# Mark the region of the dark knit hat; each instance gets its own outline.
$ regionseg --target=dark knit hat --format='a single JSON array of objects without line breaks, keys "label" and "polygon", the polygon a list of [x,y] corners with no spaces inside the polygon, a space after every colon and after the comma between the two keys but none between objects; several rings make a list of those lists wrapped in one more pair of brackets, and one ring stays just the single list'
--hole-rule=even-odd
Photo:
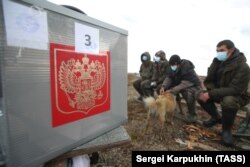
[{"label": "dark knit hat", "polygon": [[179,56],[177,55],[172,55],[169,60],[169,64],[172,65],[180,64],[181,62],[181,60]]}]

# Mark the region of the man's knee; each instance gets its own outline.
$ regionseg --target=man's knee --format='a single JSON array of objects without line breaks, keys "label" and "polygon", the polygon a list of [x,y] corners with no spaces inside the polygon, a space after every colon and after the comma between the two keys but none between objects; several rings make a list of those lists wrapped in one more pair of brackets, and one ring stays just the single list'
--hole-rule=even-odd
[{"label": "man's knee", "polygon": [[221,108],[224,109],[237,109],[237,111],[240,107],[239,100],[237,97],[233,96],[225,96],[222,100],[220,104],[221,104]]},{"label": "man's knee", "polygon": [[193,90],[192,89],[188,89],[188,88],[184,90],[183,90],[180,92],[184,99],[188,100],[193,99],[191,100],[195,100],[195,94]]},{"label": "man's knee", "polygon": [[145,80],[141,82],[141,85],[142,89],[150,89],[151,88],[150,83],[152,83],[148,80]]},{"label": "man's knee", "polygon": [[140,87],[141,83],[141,80],[140,79],[133,82],[134,89],[135,88],[136,88]]}]

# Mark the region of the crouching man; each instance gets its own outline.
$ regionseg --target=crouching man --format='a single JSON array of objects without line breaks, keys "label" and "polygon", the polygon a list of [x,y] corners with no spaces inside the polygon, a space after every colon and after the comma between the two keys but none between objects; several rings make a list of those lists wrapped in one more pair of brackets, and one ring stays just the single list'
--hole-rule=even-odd
[{"label": "crouching man", "polygon": [[151,85],[151,79],[153,75],[154,66],[152,60],[151,62],[151,57],[149,53],[147,52],[143,52],[145,53],[142,53],[140,58],[142,63],[141,64],[139,72],[140,76],[141,77],[137,80],[133,82],[133,85],[135,89],[139,94],[140,96],[136,99],[141,102],[143,101],[143,97],[152,96],[153,96],[153,92],[150,83]]},{"label": "crouching man", "polygon": [[187,121],[191,123],[195,122],[197,120],[196,107],[196,94],[200,89],[201,82],[200,81],[194,69],[195,67],[192,62],[188,60],[182,59],[177,55],[172,55],[174,56],[171,56],[169,61],[170,67],[168,71],[167,70],[167,75],[162,85],[162,87],[160,91],[161,94],[165,92],[170,92],[176,94],[181,93],[184,99],[186,100],[189,114],[187,115],[186,120]]},{"label": "crouching man", "polygon": [[[211,117],[208,121],[204,121],[203,124],[206,127],[211,127],[219,123],[222,123],[222,143],[230,147],[233,143],[231,129],[233,125],[236,114],[240,107],[246,105],[249,101],[249,97],[247,93],[249,79],[250,73],[246,58],[235,46],[233,42],[229,40],[223,40],[217,44],[217,55],[208,69],[207,76],[204,81],[207,91],[203,92],[198,95],[198,101],[201,106]],[[222,116],[220,116],[214,103],[220,103],[222,110]]]},{"label": "crouching man", "polygon": [[158,95],[160,92],[160,90],[163,82],[166,77],[167,70],[169,66],[169,63],[167,59],[164,51],[161,50],[155,53],[154,61],[155,59],[154,66],[154,70],[152,78],[151,86],[155,89],[156,89]]}]

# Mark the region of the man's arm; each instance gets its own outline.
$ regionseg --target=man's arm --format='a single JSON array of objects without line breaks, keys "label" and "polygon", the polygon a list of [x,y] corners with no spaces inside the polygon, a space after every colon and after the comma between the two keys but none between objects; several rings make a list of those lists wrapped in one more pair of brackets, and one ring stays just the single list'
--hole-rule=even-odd
[{"label": "man's arm", "polygon": [[186,80],[182,80],[180,84],[172,88],[171,87],[171,92],[175,94],[179,93],[180,91],[185,89],[194,85],[192,82]]},{"label": "man's arm", "polygon": [[249,76],[249,67],[246,65],[244,65],[240,67],[235,75],[232,80],[228,87],[224,87],[218,88],[211,90],[208,92],[211,99],[216,98],[222,98],[226,96],[237,96],[242,94],[246,90],[248,86]]},{"label": "man's arm", "polygon": [[171,78],[168,77],[168,75],[163,82],[162,85],[162,89],[163,87],[165,91],[167,89],[171,86],[172,82]]}]

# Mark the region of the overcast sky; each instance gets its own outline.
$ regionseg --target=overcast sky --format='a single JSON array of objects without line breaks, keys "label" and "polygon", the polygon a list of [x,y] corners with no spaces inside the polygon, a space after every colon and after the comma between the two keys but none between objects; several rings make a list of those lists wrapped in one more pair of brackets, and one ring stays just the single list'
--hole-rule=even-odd
[{"label": "overcast sky", "polygon": [[216,44],[220,41],[226,39],[231,39],[235,44],[238,49],[245,53],[247,59],[250,59],[250,0],[48,0],[57,4],[62,4],[74,6],[82,10],[89,16],[102,21],[127,30],[129,34],[128,39],[128,72],[139,72],[140,63],[140,54],[147,50],[151,55],[151,59],[158,50],[164,50],[166,54],[167,60],[172,54],[177,54],[182,58],[191,60],[196,65],[196,72],[200,75],[206,75],[207,69],[215,55]]}]

